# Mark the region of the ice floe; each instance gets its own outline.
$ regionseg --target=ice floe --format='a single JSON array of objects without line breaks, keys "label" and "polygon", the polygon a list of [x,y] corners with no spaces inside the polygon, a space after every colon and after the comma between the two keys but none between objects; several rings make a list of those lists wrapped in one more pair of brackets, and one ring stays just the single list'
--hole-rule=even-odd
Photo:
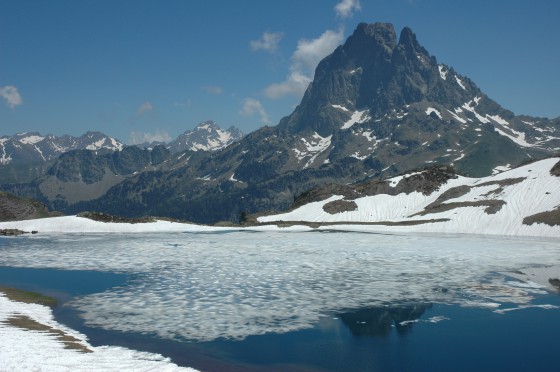
[{"label": "ice floe", "polygon": [[168,339],[208,341],[220,338],[237,339],[268,333],[280,333],[309,328],[321,318],[344,310],[406,302],[433,302],[485,307],[490,303],[496,304],[492,309],[500,309],[502,304],[529,305],[536,294],[542,293],[544,287],[531,285],[524,287],[508,273],[540,263],[560,266],[560,248],[556,239],[543,239],[466,236],[403,235],[321,232],[235,231],[219,232],[212,233],[90,234],[72,234],[40,235],[5,240],[0,258],[1,266],[54,268],[70,270],[94,270],[132,273],[132,279],[124,285],[75,299],[68,304],[79,310],[87,325],[104,329],[148,334]]}]

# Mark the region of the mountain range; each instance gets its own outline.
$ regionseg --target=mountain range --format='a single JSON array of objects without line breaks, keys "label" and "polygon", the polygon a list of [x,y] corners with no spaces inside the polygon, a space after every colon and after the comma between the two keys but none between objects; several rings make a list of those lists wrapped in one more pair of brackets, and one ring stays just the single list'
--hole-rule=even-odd
[{"label": "mountain range", "polygon": [[68,135],[58,136],[51,135],[43,136],[40,133],[35,132],[31,133],[22,133],[9,136],[0,137],[0,165],[45,162],[55,159],[63,153],[72,150],[78,149],[118,151],[125,147],[123,143],[100,132],[88,132],[80,137],[76,137]]},{"label": "mountain range", "polygon": [[[67,135],[59,136],[49,135],[43,136],[38,132],[33,133],[23,133],[0,137],[0,183],[22,183],[29,182],[46,174],[61,154],[76,150],[86,150],[95,151],[95,155],[103,156],[108,153],[122,150],[127,145],[116,139],[99,132],[88,132],[80,137],[75,137]],[[187,150],[196,151],[215,151],[243,138],[243,133],[233,126],[226,130],[222,130],[214,121],[206,121],[197,125],[194,129],[186,131],[171,142],[153,142],[134,145],[137,147],[151,149],[157,146],[164,146],[174,153]]]},{"label": "mountain range", "polygon": [[[516,115],[501,106],[481,91],[472,80],[437,60],[418,41],[411,29],[405,27],[398,38],[392,25],[385,23],[359,24],[345,43],[320,62],[300,104],[276,126],[261,128],[226,146],[228,135],[218,131],[205,145],[194,139],[197,134],[212,131],[212,123],[204,123],[184,138],[179,138],[170,146],[126,152],[135,166],[126,168],[126,177],[105,155],[75,151],[60,157],[44,176],[30,183],[4,186],[7,190],[23,196],[32,197],[69,214],[84,210],[99,211],[128,216],[152,215],[172,217],[207,223],[223,220],[234,221],[247,214],[286,210],[296,198],[311,189],[327,184],[351,184],[386,178],[435,165],[444,165],[465,176],[482,177],[515,167],[524,162],[551,156],[560,150],[560,118],[550,119]],[[113,163],[125,155],[111,155]],[[199,152],[209,148],[209,143],[219,150]],[[85,189],[97,191],[83,195]]]}]

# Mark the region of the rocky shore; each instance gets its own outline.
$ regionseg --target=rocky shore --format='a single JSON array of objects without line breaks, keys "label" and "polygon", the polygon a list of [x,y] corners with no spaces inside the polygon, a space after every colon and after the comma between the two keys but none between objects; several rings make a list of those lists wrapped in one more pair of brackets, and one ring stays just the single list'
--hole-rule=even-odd
[{"label": "rocky shore", "polygon": [[[25,231],[17,229],[0,229],[0,236],[17,236],[29,233]],[[38,232],[36,231],[31,231],[31,234],[35,234]]]}]

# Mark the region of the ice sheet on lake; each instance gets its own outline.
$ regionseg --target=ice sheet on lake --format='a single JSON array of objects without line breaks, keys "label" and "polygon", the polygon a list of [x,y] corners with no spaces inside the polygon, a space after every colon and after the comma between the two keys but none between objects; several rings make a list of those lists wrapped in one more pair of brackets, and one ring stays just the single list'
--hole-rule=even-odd
[{"label": "ice sheet on lake", "polygon": [[521,286],[519,281],[501,273],[541,264],[560,265],[560,247],[557,239],[537,239],[442,236],[392,235],[356,233],[308,232],[245,232],[222,233],[115,234],[108,238],[102,235],[64,234],[3,240],[0,265],[20,267],[44,267],[66,269],[84,269],[136,273],[126,285],[76,299],[72,305],[81,310],[88,325],[127,332],[139,332],[172,339],[212,340],[220,337],[237,339],[272,332],[280,333],[307,328],[317,323],[320,318],[344,310],[406,302],[436,302],[485,307],[500,308],[501,304],[530,304],[535,294],[543,293],[543,286]]}]

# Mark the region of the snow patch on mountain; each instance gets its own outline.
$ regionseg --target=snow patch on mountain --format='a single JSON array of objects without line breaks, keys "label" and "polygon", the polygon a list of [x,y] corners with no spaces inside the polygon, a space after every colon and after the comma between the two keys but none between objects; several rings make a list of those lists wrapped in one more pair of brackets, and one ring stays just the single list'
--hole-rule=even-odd
[{"label": "snow patch on mountain", "polygon": [[456,113],[449,110],[447,110],[452,116],[455,120],[461,122],[459,123],[466,124],[467,122],[468,121],[458,116]]},{"label": "snow patch on mountain", "polygon": [[104,138],[103,138],[87,146],[86,147],[87,150],[98,150],[102,148],[104,143],[106,139]]},{"label": "snow patch on mountain", "polygon": [[466,88],[462,80],[456,75],[455,74],[455,79],[458,85],[464,90],[466,90]]},{"label": "snow patch on mountain", "polygon": [[342,125],[341,129],[347,129],[351,127],[355,124],[362,123],[367,121],[371,119],[372,118],[368,115],[369,111],[370,110],[365,110],[361,111],[355,111],[351,116],[351,118]]},{"label": "snow patch on mountain", "polygon": [[1,141],[6,139],[3,138],[1,139],[0,140],[0,145],[2,148],[2,155],[0,159],[0,164],[5,165],[5,164],[9,164],[12,160],[11,155],[9,154],[7,154],[6,149],[4,143],[6,141]]},{"label": "snow patch on mountain", "polygon": [[442,116],[438,110],[432,107],[429,107],[426,111],[426,115],[432,115],[430,114],[434,113],[440,118],[438,119],[442,119]]},{"label": "snow patch on mountain", "polygon": [[363,133],[362,131],[362,136],[364,136],[368,141],[369,142],[373,142],[377,140],[377,138],[374,134],[373,136],[373,131],[364,131]]},{"label": "snow patch on mountain", "polygon": [[438,65],[438,69],[441,79],[446,80],[446,79],[448,72],[444,67],[443,65]]},{"label": "snow patch on mountain", "polygon": [[475,108],[478,104],[479,103],[481,98],[477,96],[472,100],[463,104],[461,107],[467,111],[468,111],[474,114],[477,119],[482,123],[488,123],[491,121],[478,113],[475,109]]},{"label": "snow patch on mountain", "polygon": [[32,135],[30,136],[21,138],[19,141],[24,144],[35,144],[45,139],[45,137],[40,136],[36,135]]},{"label": "snow patch on mountain", "polygon": [[309,167],[315,160],[319,154],[328,149],[331,144],[332,135],[325,137],[320,136],[318,133],[314,132],[310,139],[302,138],[301,139],[302,144],[303,142],[304,150],[301,150],[297,148],[292,149],[298,160],[298,161],[302,161],[304,159],[309,158],[304,167],[305,168]]},{"label": "snow patch on mountain", "polygon": [[[540,213],[553,211],[560,206],[560,178],[551,174],[552,167],[559,162],[560,158],[550,158],[487,177],[477,178],[458,177],[449,180],[433,193],[426,195],[420,192],[402,193],[397,195],[379,194],[372,196],[360,197],[352,201],[358,206],[355,210],[330,214],[322,208],[332,200],[342,200],[343,196],[335,195],[328,199],[318,202],[313,202],[286,213],[268,216],[258,217],[258,222],[299,221],[333,223],[348,223],[345,227],[354,223],[372,223],[376,225],[360,226],[360,229],[382,231],[464,233],[510,235],[524,235],[560,237],[560,225],[551,226],[543,223],[524,224],[524,218]],[[414,175],[408,174],[388,180],[391,186],[396,186],[403,179]]]},{"label": "snow patch on mountain", "polygon": [[513,141],[521,146],[526,147],[534,147],[534,145],[529,143],[525,140],[525,133],[519,132],[514,130],[510,128],[509,131],[511,131],[514,135],[508,133],[496,127],[493,129],[501,135],[507,137]]},{"label": "snow patch on mountain", "polygon": [[349,111],[346,107],[339,105],[337,105],[333,104],[332,107],[335,108],[340,109],[347,112]]}]

